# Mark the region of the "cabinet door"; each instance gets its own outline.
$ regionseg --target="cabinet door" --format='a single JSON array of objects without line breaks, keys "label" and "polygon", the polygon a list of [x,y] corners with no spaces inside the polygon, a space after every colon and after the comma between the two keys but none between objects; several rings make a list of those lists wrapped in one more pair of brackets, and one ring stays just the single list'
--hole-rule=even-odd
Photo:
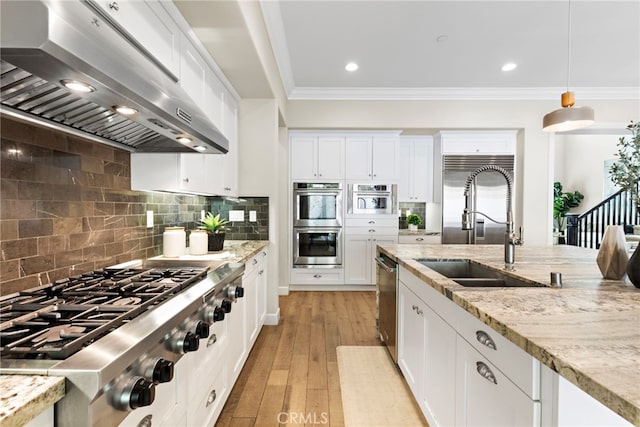
[{"label": "cabinet door", "polygon": [[224,92],[224,86],[217,76],[213,72],[209,72],[206,74],[205,87],[205,96],[203,102],[203,110],[205,114],[214,125],[221,131],[223,114]]},{"label": "cabinet door", "polygon": [[238,185],[238,145],[237,112],[237,107],[234,100],[230,98],[230,94],[225,91],[223,109],[223,133],[229,142],[229,150],[224,156],[224,191],[223,195],[228,196],[238,196],[239,192]]},{"label": "cabinet door", "polygon": [[98,0],[97,4],[134,39],[148,51],[154,58],[171,72],[178,79],[180,75],[180,52],[179,48],[181,32],[177,24],[162,5],[158,2],[122,0],[117,1],[109,0]]},{"label": "cabinet door", "polygon": [[267,308],[267,288],[268,284],[267,279],[267,251],[262,251],[260,255],[259,254],[260,260],[258,275],[258,279],[256,283],[257,288],[258,308],[258,320],[259,330],[264,324]]},{"label": "cabinet door", "polygon": [[215,154],[203,154],[203,177],[208,193],[219,195],[224,195],[225,173],[225,155]]},{"label": "cabinet door", "polygon": [[424,311],[424,305],[414,293],[413,294],[401,280],[399,284],[398,307],[398,364],[413,394],[417,397],[422,396],[422,391],[424,371],[425,334]]},{"label": "cabinet door", "polygon": [[185,191],[191,191],[200,193],[202,192],[206,192],[206,185],[204,179],[204,154],[180,154],[180,172],[178,186]]},{"label": "cabinet door", "polygon": [[190,97],[198,107],[204,110],[204,95],[207,89],[206,78],[208,67],[193,44],[187,38],[184,34],[181,40],[181,76],[180,85]]},{"label": "cabinet door", "polygon": [[178,185],[180,175],[179,170],[179,154],[169,153],[131,153],[131,189],[151,191],[155,190],[176,191],[180,189]]},{"label": "cabinet door", "polygon": [[317,179],[317,166],[316,151],[317,137],[296,136],[291,138],[291,178],[294,180],[313,180]]},{"label": "cabinet door", "polygon": [[425,357],[423,395],[420,404],[427,417],[429,424],[437,426],[455,426],[455,382],[452,375],[456,367],[456,331],[429,307],[427,306],[424,311],[426,327]]},{"label": "cabinet door", "polygon": [[398,168],[399,170],[398,162],[399,158],[398,151],[398,137],[373,137],[372,152],[372,178],[376,180],[386,180],[397,181],[399,178]]},{"label": "cabinet door", "polygon": [[232,305],[232,309],[230,313],[226,314],[224,322],[227,322],[227,327],[229,332],[227,356],[229,373],[230,384],[234,383],[238,376],[243,366],[247,349],[246,345],[247,341],[246,337],[247,333],[246,315],[245,308],[245,298],[239,298]]},{"label": "cabinet door", "polygon": [[[252,268],[248,274],[243,277],[242,285],[244,288],[244,301],[246,313],[246,334],[245,338],[246,342],[246,348],[250,349],[258,333],[258,308],[257,287],[258,269]],[[256,258],[254,256],[253,260],[257,262]]]},{"label": "cabinet door", "polygon": [[412,174],[413,188],[412,201],[428,202],[432,200],[433,190],[433,160],[432,162],[433,149],[432,142],[424,140],[416,140],[413,144],[413,151]]},{"label": "cabinet door", "polygon": [[456,426],[540,426],[540,402],[532,400],[506,377],[492,364],[463,339],[457,335],[456,366]]},{"label": "cabinet door", "polygon": [[371,237],[367,235],[353,235],[345,234],[344,266],[345,274],[345,284],[372,284],[371,268],[372,264]]},{"label": "cabinet door", "polygon": [[398,197],[398,202],[413,202],[414,193],[413,154],[414,145],[412,140],[401,139],[399,146],[399,160],[400,168],[399,172]]},{"label": "cabinet door", "polygon": [[372,139],[371,137],[348,137],[346,139],[345,158],[347,179],[356,180],[363,180],[367,181],[372,179],[372,153],[371,149]]},{"label": "cabinet door", "polygon": [[334,179],[332,180],[344,179],[345,174],[344,155],[344,147],[345,139],[341,137],[319,137],[317,145],[317,171],[319,179]]}]

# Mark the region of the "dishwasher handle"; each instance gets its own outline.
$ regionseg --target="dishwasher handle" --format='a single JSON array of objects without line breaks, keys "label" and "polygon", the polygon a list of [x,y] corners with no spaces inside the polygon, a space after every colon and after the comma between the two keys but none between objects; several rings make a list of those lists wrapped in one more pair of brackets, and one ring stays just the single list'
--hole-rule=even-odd
[{"label": "dishwasher handle", "polygon": [[384,258],[380,257],[376,257],[375,259],[377,264],[381,267],[387,272],[390,273],[394,273],[396,272],[396,268],[395,266],[393,267],[388,266],[384,261]]}]

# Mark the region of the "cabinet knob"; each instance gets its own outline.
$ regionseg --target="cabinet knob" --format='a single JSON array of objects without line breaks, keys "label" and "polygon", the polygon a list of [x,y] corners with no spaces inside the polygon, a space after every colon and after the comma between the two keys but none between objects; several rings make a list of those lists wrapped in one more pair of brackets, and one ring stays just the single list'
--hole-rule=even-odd
[{"label": "cabinet knob", "polygon": [[375,232],[377,230],[373,229],[369,229],[368,231],[371,233]]},{"label": "cabinet knob", "polygon": [[316,278],[320,278],[323,276],[320,274],[314,274],[314,276],[312,277]]},{"label": "cabinet knob", "polygon": [[216,400],[217,396],[216,391],[215,389],[211,391],[207,399],[206,403],[206,407],[207,407],[213,403]]},{"label": "cabinet knob", "polygon": [[231,188],[229,187],[224,187],[224,190],[227,191],[231,191]]},{"label": "cabinet knob", "polygon": [[322,174],[318,174],[319,177],[322,177]]},{"label": "cabinet knob", "polygon": [[119,11],[119,6],[117,2],[113,2],[109,4],[109,8],[114,11]]},{"label": "cabinet knob", "polygon": [[376,173],[375,175],[374,173],[373,177],[377,177]]},{"label": "cabinet knob", "polygon": [[372,220],[367,223],[371,224],[375,224],[375,222],[376,221]]},{"label": "cabinet knob", "polygon": [[188,183],[189,183],[189,178],[187,177],[183,179],[183,182]]}]

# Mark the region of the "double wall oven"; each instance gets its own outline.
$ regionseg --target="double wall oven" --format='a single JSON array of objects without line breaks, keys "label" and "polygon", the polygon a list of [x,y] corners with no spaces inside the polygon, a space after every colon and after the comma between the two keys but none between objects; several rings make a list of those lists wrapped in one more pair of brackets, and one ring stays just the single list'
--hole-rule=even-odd
[{"label": "double wall oven", "polygon": [[313,268],[317,267],[338,268],[342,266],[342,185],[338,183],[310,183],[294,182],[293,187],[293,267],[300,268]]}]

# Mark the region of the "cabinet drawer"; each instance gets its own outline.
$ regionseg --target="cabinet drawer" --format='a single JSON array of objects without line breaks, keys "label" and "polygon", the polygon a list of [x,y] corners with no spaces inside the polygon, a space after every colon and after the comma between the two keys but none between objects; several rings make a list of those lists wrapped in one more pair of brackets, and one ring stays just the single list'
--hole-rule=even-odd
[{"label": "cabinet drawer", "polygon": [[345,223],[345,227],[392,227],[396,229],[398,228],[398,217],[394,215],[387,215],[383,216],[373,217],[369,216],[362,218],[346,218]]},{"label": "cabinet drawer", "polygon": [[354,235],[362,236],[363,235],[368,235],[372,237],[380,236],[384,236],[386,237],[391,236],[393,241],[397,243],[397,228],[388,227],[372,226],[367,227],[353,227],[345,228],[345,236]]},{"label": "cabinet drawer", "polygon": [[403,244],[441,244],[441,235],[400,235],[398,243]]},{"label": "cabinet drawer", "polygon": [[469,343],[516,384],[522,390],[530,397],[535,400],[540,399],[540,362],[518,347],[493,329],[460,308],[459,321],[457,327],[458,333]]},{"label": "cabinet drawer", "polygon": [[193,397],[194,404],[192,412],[187,414],[187,425],[192,426],[197,426],[214,425],[216,419],[220,412],[228,394],[227,375],[225,363],[215,364],[211,363],[206,366],[206,369],[199,371],[192,371],[190,378],[193,382],[189,384],[189,388],[196,391]]},{"label": "cabinet drawer", "polygon": [[291,278],[291,284],[342,284],[344,275],[343,269],[321,269],[317,270],[301,269],[292,269]]}]

